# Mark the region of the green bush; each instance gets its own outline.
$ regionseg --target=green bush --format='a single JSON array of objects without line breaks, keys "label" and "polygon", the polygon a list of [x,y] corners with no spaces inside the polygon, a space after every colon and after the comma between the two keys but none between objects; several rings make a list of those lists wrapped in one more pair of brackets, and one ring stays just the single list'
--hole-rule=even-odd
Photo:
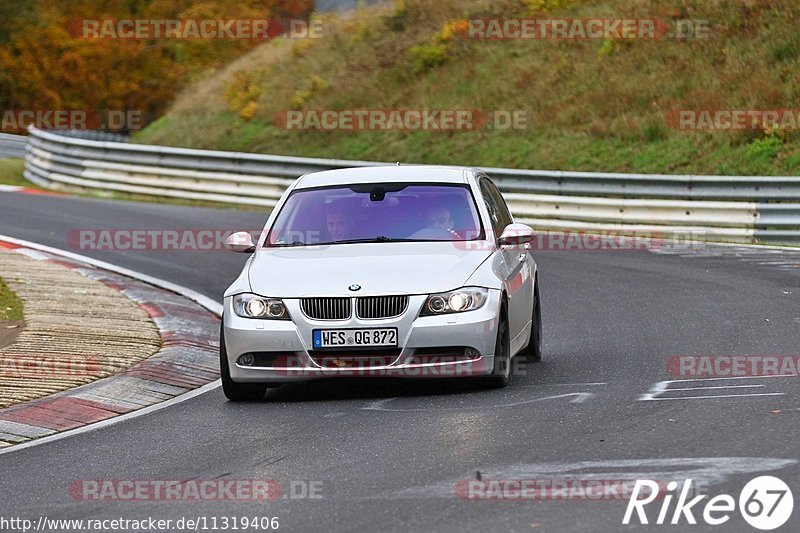
[{"label": "green bush", "polygon": [[408,12],[403,5],[398,5],[391,14],[384,17],[383,20],[386,27],[391,31],[397,33],[401,32],[405,30],[408,17]]},{"label": "green bush", "polygon": [[582,3],[578,0],[523,0],[523,2],[531,13],[547,12],[561,10],[573,6],[571,5]]},{"label": "green bush", "polygon": [[306,80],[305,89],[296,91],[291,97],[289,104],[290,108],[294,110],[299,110],[305,107],[313,97],[324,92],[330,87],[330,83],[324,79],[316,75],[313,75]]},{"label": "green bush", "polygon": [[772,51],[772,59],[776,62],[782,62],[794,59],[800,54],[800,39],[792,38],[792,39],[777,46]]},{"label": "green bush", "polygon": [[617,44],[615,40],[611,38],[606,38],[602,43],[598,49],[598,57],[602,57],[612,55],[617,49]]},{"label": "green bush", "polygon": [[445,63],[448,58],[448,52],[446,44],[438,42],[434,43],[418,45],[411,48],[410,53],[412,59],[415,72],[420,73]]},{"label": "green bush", "polygon": [[778,154],[784,142],[776,135],[771,135],[763,138],[756,139],[749,144],[747,148],[747,153],[750,158],[754,160],[759,160],[774,159]]},{"label": "green bush", "polygon": [[667,131],[663,124],[659,122],[652,122],[647,124],[644,130],[644,137],[647,142],[654,142],[662,140],[667,138]]}]

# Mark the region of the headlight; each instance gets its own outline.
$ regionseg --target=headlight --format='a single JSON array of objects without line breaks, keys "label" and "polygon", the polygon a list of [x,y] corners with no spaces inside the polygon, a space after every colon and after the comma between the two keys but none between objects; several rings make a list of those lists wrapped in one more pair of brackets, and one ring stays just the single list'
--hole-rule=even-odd
[{"label": "headlight", "polygon": [[248,318],[286,320],[290,318],[288,312],[281,299],[268,298],[252,294],[245,293],[234,296],[233,301],[233,307],[236,314],[241,317]]},{"label": "headlight", "polygon": [[488,289],[473,287],[463,288],[444,293],[434,294],[428,297],[419,316],[428,316],[469,311],[480,308],[487,301],[488,295]]}]

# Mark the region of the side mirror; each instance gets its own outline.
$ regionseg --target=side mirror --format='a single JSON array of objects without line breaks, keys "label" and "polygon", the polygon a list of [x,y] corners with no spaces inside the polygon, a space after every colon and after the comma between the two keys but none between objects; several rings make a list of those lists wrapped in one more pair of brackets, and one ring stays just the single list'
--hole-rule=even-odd
[{"label": "side mirror", "polygon": [[510,246],[527,244],[532,242],[536,232],[528,225],[515,223],[507,226],[504,230],[502,234],[498,239],[498,246]]},{"label": "side mirror", "polygon": [[231,251],[241,253],[251,253],[255,251],[255,244],[253,243],[252,236],[247,232],[236,232],[225,238],[225,246]]}]

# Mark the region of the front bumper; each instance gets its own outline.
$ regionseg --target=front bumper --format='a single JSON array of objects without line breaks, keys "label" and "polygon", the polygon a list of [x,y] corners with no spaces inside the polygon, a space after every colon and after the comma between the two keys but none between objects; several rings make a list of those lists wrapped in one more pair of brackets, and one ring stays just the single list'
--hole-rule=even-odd
[{"label": "front bumper", "polygon": [[[429,378],[481,376],[492,373],[501,293],[497,290],[490,290],[487,302],[479,309],[467,312],[425,317],[418,316],[427,296],[421,295],[411,296],[406,313],[396,318],[372,320],[358,318],[354,316],[347,320],[315,320],[307,317],[301,312],[299,299],[283,299],[292,320],[264,320],[243,318],[236,315],[232,308],[232,297],[225,298],[223,321],[225,344],[231,378],[237,382],[289,383],[329,377],[382,377]],[[320,364],[311,354],[312,329],[397,327],[398,332],[398,354],[394,352],[385,364],[352,365],[339,368]],[[458,360],[447,358],[441,361],[421,362],[420,350],[455,346],[472,348],[481,354],[478,358]],[[266,366],[246,366],[237,364],[238,357],[247,353],[272,353],[279,355]],[[355,349],[342,355],[356,355],[369,354],[369,350]]]}]

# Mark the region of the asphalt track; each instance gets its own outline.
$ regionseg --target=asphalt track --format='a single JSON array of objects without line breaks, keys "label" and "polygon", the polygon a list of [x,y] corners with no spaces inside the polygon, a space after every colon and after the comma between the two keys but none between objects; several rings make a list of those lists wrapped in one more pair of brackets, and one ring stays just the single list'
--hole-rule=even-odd
[{"label": "asphalt track", "polygon": [[[736,511],[724,526],[621,526],[625,500],[478,501],[459,498],[454,487],[468,479],[615,479],[643,477],[682,482],[687,476],[705,484],[707,493],[738,495],[747,480],[760,475],[777,475],[793,488],[796,502],[800,499],[800,397],[797,378],[753,378],[735,382],[728,380],[661,383],[660,388],[693,387],[694,392],[658,392],[643,400],[658,382],[678,379],[667,372],[670,355],[800,355],[800,269],[773,253],[771,261],[749,261],[741,253],[713,248],[690,256],[644,251],[540,251],[536,256],[540,271],[545,355],[542,362],[527,366],[507,389],[486,392],[450,379],[430,382],[340,381],[288,386],[270,392],[262,403],[229,404],[218,389],[160,411],[91,432],[0,456],[0,516],[39,519],[227,517],[279,517],[282,531],[614,531],[626,529],[664,531],[754,531]],[[74,251],[185,286],[217,299],[247,258],[226,252],[176,251],[100,252],[70,249],[66,239],[69,230],[97,228],[171,229],[186,228],[259,229],[267,217],[259,213],[0,192],[0,233]],[[69,485],[84,479],[149,480],[257,479],[279,480],[287,497],[267,502],[231,501],[83,501],[70,495]],[[798,509],[781,531],[800,530]],[[302,487],[311,485],[321,498],[302,498]],[[659,509],[648,507],[651,523]]]}]

